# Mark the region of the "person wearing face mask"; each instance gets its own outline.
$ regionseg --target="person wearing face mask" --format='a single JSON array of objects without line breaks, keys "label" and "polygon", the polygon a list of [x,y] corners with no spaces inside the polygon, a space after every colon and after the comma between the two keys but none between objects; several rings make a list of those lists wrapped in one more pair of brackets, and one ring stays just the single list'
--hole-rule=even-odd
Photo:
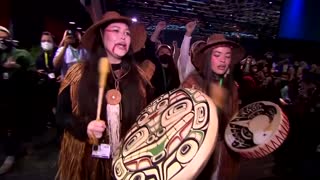
[{"label": "person wearing face mask", "polygon": [[179,74],[173,60],[172,49],[169,45],[163,44],[162,44],[156,49],[156,54],[158,58],[155,62],[156,69],[155,70],[154,75],[151,80],[151,81],[154,86],[154,97],[157,97],[169,91],[179,87],[180,85]]},{"label": "person wearing face mask", "polygon": [[34,127],[39,131],[36,131],[40,133],[46,129],[46,125],[53,124],[54,122],[53,108],[55,107],[56,101],[57,96],[61,78],[60,73],[60,69],[54,68],[53,63],[53,58],[57,48],[54,42],[53,35],[49,32],[46,31],[42,33],[40,45],[41,45],[41,54],[37,57],[36,62],[36,66],[38,74],[37,99],[37,111],[36,115],[39,123],[37,123],[38,127]]},{"label": "person wearing face mask", "polygon": [[63,38],[61,42],[61,45],[57,50],[54,56],[53,62],[53,66],[57,69],[61,68],[61,76],[64,77],[66,73],[71,66],[76,63],[87,59],[88,58],[86,50],[81,46],[81,33],[77,31],[71,34],[68,33],[68,31],[65,31]]},{"label": "person wearing face mask", "polygon": [[219,115],[219,125],[218,136],[215,150],[202,173],[196,179],[228,180],[232,180],[236,179],[239,168],[240,156],[229,149],[224,141],[224,132],[229,121],[237,111],[239,102],[238,95],[238,84],[234,81],[232,76],[234,66],[245,56],[245,51],[241,46],[234,42],[226,39],[223,34],[214,34],[209,37],[206,45],[198,51],[192,61],[197,71],[190,74],[182,85],[182,87],[189,88],[194,88],[202,91],[212,98],[213,101],[217,107]]},{"label": "person wearing face mask", "polygon": [[57,48],[54,43],[53,36],[50,32],[43,32],[41,38],[41,53],[38,57],[36,61],[36,66],[38,73],[47,75],[49,79],[55,79],[59,73],[54,67],[53,64],[53,59],[55,54],[57,50]]},{"label": "person wearing face mask", "polygon": [[31,54],[25,50],[16,48],[16,43],[12,40],[11,33],[7,28],[0,26],[0,98],[0,117],[1,121],[0,126],[2,130],[5,130],[6,134],[4,141],[4,148],[6,157],[3,163],[0,167],[0,175],[1,175],[9,171],[13,165],[16,157],[20,150],[20,144],[22,137],[26,135],[21,127],[27,129],[24,123],[30,123],[29,119],[30,107],[30,93],[32,92],[31,87],[31,74],[35,68]]}]

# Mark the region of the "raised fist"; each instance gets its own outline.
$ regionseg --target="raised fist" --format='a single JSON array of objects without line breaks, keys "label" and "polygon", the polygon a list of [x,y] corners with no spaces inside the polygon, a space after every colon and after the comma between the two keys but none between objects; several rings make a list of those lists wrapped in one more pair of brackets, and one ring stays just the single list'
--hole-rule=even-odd
[{"label": "raised fist", "polygon": [[188,22],[190,23],[186,24],[186,31],[191,34],[191,32],[192,34],[195,29],[197,25],[197,22],[195,21],[191,21],[193,22]]},{"label": "raised fist", "polygon": [[165,29],[167,25],[165,21],[162,21],[158,22],[158,23],[156,27],[156,31],[157,30],[161,31]]}]

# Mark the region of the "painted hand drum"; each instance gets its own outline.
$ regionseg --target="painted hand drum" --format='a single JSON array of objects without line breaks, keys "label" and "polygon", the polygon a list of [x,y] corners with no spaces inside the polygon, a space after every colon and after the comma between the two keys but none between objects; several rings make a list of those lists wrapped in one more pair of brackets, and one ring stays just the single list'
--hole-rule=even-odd
[{"label": "painted hand drum", "polygon": [[225,139],[228,146],[234,151],[240,153],[240,155],[246,158],[258,158],[263,157],[271,153],[279,147],[283,143],[287,136],[289,131],[289,122],[286,115],[284,114],[279,106],[271,102],[264,101],[260,101],[248,105],[242,108],[232,119],[229,123],[226,129],[225,134]]},{"label": "painted hand drum", "polygon": [[113,160],[113,173],[115,178],[120,180],[167,180],[172,179],[179,180],[194,179],[199,174],[206,164],[214,149],[218,130],[218,122],[216,108],[210,98],[203,93],[193,89],[177,89],[161,96],[148,105],[139,115],[136,122],[124,139]]}]

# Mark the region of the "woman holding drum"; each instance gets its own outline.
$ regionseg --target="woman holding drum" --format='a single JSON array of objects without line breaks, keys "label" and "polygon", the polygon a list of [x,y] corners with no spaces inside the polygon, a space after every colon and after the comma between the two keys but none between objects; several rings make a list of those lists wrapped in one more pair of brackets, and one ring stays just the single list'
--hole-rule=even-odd
[{"label": "woman holding drum", "polygon": [[[138,67],[133,59],[131,36],[130,31],[131,19],[126,17],[121,16],[115,12],[107,12],[102,19],[90,27],[82,39],[82,43],[86,47],[90,54],[90,59],[82,64],[77,64],[71,67],[62,84],[58,98],[57,119],[60,125],[65,128],[64,136],[62,141],[57,178],[63,180],[111,180],[111,160],[115,150],[119,145],[121,139],[132,125],[142,108],[146,106],[146,102],[147,80],[144,78],[142,70]],[[100,59],[107,56],[108,60],[104,59]]]},{"label": "woman holding drum", "polygon": [[157,98],[141,111],[136,122],[127,133],[113,159],[113,176],[118,180],[152,179],[159,180],[201,179],[222,180],[233,180],[237,179],[239,167],[240,155],[249,158],[263,157],[276,149],[284,140],[288,131],[286,117],[278,106],[268,102],[258,102],[248,105],[238,113],[238,102],[237,85],[233,79],[231,73],[235,64],[241,60],[245,53],[244,49],[234,42],[228,40],[221,34],[215,34],[208,39],[207,45],[197,51],[192,61],[197,71],[189,75],[180,88],[164,94]]},{"label": "woman holding drum", "polygon": [[280,146],[285,140],[289,131],[289,123],[286,115],[284,114],[279,106],[271,102],[265,101],[260,101],[252,103],[238,110],[238,101],[237,84],[233,81],[231,73],[234,65],[242,59],[245,53],[244,49],[234,42],[228,40],[222,35],[217,34],[209,37],[206,46],[199,50],[193,61],[193,63],[199,72],[190,75],[183,84],[183,87],[199,89],[209,95],[218,109],[218,121],[219,123],[218,136],[214,152],[202,173],[198,177],[199,179],[226,180],[232,180],[236,179],[238,175],[240,156],[250,159],[263,157],[270,154]]},{"label": "woman holding drum", "polygon": [[232,73],[233,65],[240,61],[244,57],[245,53],[244,49],[234,42],[226,39],[223,34],[215,34],[210,36],[205,47],[199,50],[193,61],[197,71],[190,75],[183,84],[182,86],[186,88],[194,88],[204,92],[211,97],[213,101],[218,108],[219,116],[219,127],[218,138],[214,152],[211,158],[203,171],[198,178],[200,179],[229,180],[236,179],[239,166],[239,155],[231,151],[226,145],[224,141],[224,132],[229,121],[238,109],[238,102],[237,85],[232,77]]}]

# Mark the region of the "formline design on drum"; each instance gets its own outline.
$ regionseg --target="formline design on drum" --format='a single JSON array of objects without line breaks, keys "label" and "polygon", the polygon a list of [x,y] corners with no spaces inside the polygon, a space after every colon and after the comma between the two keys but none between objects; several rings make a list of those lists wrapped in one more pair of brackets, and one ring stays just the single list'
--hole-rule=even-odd
[{"label": "formline design on drum", "polygon": [[281,124],[281,128],[279,130],[279,134],[275,135],[275,136],[274,140],[271,140],[271,142],[265,145],[267,147],[260,147],[259,150],[254,151],[253,153],[249,153],[245,155],[242,156],[249,159],[256,158],[258,158],[263,157],[270,154],[270,153],[274,151],[281,146],[281,144],[285,141],[287,136],[289,132],[289,122],[286,116],[283,116],[283,124]]},{"label": "formline design on drum", "polygon": [[218,122],[216,108],[211,99],[202,92],[192,89],[184,89],[180,88],[172,91],[161,96],[148,105],[139,115],[136,122],[124,139],[113,160],[113,174],[116,179],[130,180],[139,179],[169,180],[170,179],[194,179],[201,172],[212,153],[216,142],[218,129]]},{"label": "formline design on drum", "polygon": [[286,115],[284,114],[279,106],[271,102],[264,101],[260,101],[248,105],[241,109],[238,114],[235,115],[229,123],[226,130],[225,137],[228,146],[234,151],[239,153],[242,157],[251,159],[252,158],[258,158],[266,156],[274,151],[281,146],[287,137],[289,132],[289,122]]}]

